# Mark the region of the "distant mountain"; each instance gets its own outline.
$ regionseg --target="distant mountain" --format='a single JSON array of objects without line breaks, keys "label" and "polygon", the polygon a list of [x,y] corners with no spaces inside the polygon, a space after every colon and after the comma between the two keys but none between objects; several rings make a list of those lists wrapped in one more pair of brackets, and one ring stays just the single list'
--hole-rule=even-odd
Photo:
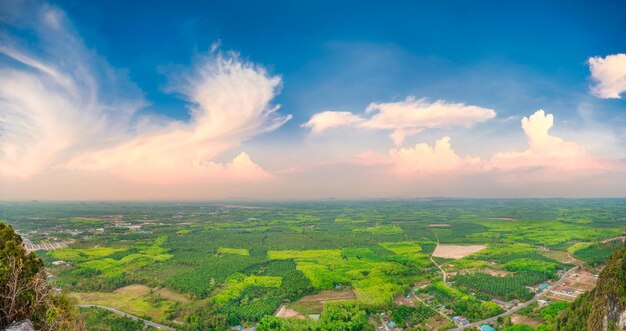
[{"label": "distant mountain", "polygon": [[557,330],[578,331],[585,330],[596,331],[605,330],[609,331],[618,330],[626,330],[626,246],[613,253],[608,261],[600,273],[595,289],[578,298],[567,310],[562,313],[557,322]]}]

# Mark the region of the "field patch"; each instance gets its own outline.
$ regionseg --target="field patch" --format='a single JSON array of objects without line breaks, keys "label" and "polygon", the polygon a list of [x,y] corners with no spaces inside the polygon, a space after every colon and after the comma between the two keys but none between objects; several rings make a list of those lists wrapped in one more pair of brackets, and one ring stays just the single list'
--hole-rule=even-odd
[{"label": "field patch", "polygon": [[301,271],[311,282],[316,289],[333,289],[337,286],[349,285],[353,288],[358,300],[370,304],[384,304],[392,302],[393,296],[404,289],[413,274],[419,271],[415,266],[423,266],[428,264],[417,256],[422,249],[417,244],[411,242],[389,243],[386,246],[406,255],[386,255],[382,256],[375,254],[368,248],[346,248],[342,250],[311,250],[297,251],[293,250],[279,251],[268,251],[268,259],[291,259],[296,262],[296,269]]},{"label": "field patch", "polygon": [[218,253],[225,254],[234,254],[238,255],[249,256],[250,254],[249,250],[248,249],[240,248],[233,248],[219,247],[218,249]]},{"label": "field patch", "polygon": [[438,245],[433,253],[434,257],[446,258],[455,259],[460,259],[464,257],[478,252],[486,248],[486,245]]},{"label": "field patch", "polygon": [[387,224],[385,225],[377,225],[373,227],[363,228],[355,228],[351,231],[356,232],[368,232],[372,234],[385,235],[391,235],[404,233],[404,231],[398,225],[394,224]]},{"label": "field patch", "polygon": [[141,295],[112,292],[114,293],[94,292],[87,293],[76,292],[69,294],[78,300],[79,304],[96,304],[116,308],[134,315],[146,318],[150,318],[157,321],[163,321],[168,310],[176,304],[176,302],[160,297],[149,294]]},{"label": "field patch", "polygon": [[293,309],[289,308],[288,309],[286,305],[281,305],[275,315],[276,317],[285,318],[293,318],[304,319],[308,317],[309,316],[304,315]]},{"label": "field patch", "polygon": [[514,324],[524,324],[533,327],[533,328],[539,326],[543,321],[539,319],[535,319],[530,317],[518,314],[512,314],[511,317],[511,322]]},{"label": "field patch", "polygon": [[511,272],[504,270],[489,268],[484,268],[479,271],[493,276],[497,276],[501,277],[506,276],[511,274]]},{"label": "field patch", "polygon": [[140,296],[148,294],[152,291],[151,290],[150,288],[144,285],[138,284],[132,284],[134,285],[130,285],[120,288],[117,289],[113,292],[117,293],[131,295],[135,295]]},{"label": "field patch", "polygon": [[326,290],[314,295],[308,295],[293,303],[288,305],[291,308],[303,314],[318,314],[322,312],[324,302],[350,301],[356,299],[354,292],[350,290],[344,290],[336,291]]},{"label": "field patch", "polygon": [[239,298],[246,289],[253,286],[262,287],[268,287],[277,288],[281,286],[282,282],[282,278],[273,276],[258,276],[254,275],[248,276],[238,273],[232,275],[227,279],[225,288],[217,295],[213,297],[213,301],[217,303],[225,303]]},{"label": "field patch", "polygon": [[435,224],[430,224],[427,226],[432,227],[450,227],[450,224],[442,223],[437,223]]}]

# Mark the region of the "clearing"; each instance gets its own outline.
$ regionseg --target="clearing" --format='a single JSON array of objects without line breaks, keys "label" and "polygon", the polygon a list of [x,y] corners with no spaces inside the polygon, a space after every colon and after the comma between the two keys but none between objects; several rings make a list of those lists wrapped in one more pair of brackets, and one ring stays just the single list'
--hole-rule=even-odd
[{"label": "clearing", "polygon": [[296,318],[303,319],[307,318],[307,316],[303,314],[302,314],[295,310],[290,308],[288,308],[284,305],[281,305],[275,315],[276,317],[285,318]]},{"label": "clearing", "polygon": [[562,284],[558,286],[550,293],[549,297],[560,300],[571,302],[575,301],[575,298],[581,295],[585,292],[593,289],[597,281],[597,277],[589,271],[585,269],[572,273],[565,278]]},{"label": "clearing", "polygon": [[479,271],[493,276],[503,277],[511,274],[511,272],[504,270],[489,268],[484,268]]},{"label": "clearing", "polygon": [[306,296],[291,304],[289,304],[289,308],[293,309],[301,313],[306,314],[318,314],[322,312],[324,303],[327,302],[340,301],[355,300],[356,298],[355,294],[350,290],[334,291],[330,290],[322,291],[318,294]]},{"label": "clearing", "polygon": [[542,323],[542,321],[537,319],[535,319],[525,316],[518,314],[514,314],[512,315],[511,316],[511,322],[514,324],[524,324],[532,327],[536,327]]},{"label": "clearing", "polygon": [[180,294],[174,292],[164,287],[151,289],[145,285],[137,284],[133,284],[115,290],[114,292],[117,293],[129,295],[143,296],[151,293],[158,294],[167,299],[184,303],[189,301],[189,299]]},{"label": "clearing", "polygon": [[438,245],[432,255],[435,257],[456,259],[460,259],[471,254],[478,252],[486,248],[486,245]]}]

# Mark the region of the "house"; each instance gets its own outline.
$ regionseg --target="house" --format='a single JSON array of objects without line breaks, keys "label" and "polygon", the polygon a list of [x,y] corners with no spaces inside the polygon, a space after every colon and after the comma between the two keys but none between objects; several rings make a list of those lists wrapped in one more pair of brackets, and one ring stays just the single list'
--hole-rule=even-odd
[{"label": "house", "polygon": [[541,299],[537,300],[537,302],[540,308],[541,307],[546,306],[548,304],[547,300],[546,300]]},{"label": "house", "polygon": [[544,283],[545,284],[541,284],[538,288],[539,291],[541,291],[545,290],[548,286],[548,284]]},{"label": "house", "polygon": [[486,324],[484,324],[480,326],[480,329],[483,331],[496,331],[496,329],[492,327],[493,326]]},{"label": "house", "polygon": [[453,322],[461,326],[469,324],[469,320],[466,317],[462,316],[456,316],[452,318]]}]

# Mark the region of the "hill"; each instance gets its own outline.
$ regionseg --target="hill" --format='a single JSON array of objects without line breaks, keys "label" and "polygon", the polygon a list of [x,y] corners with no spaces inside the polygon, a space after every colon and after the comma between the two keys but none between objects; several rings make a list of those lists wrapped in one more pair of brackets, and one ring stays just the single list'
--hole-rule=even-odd
[{"label": "hill", "polygon": [[612,254],[601,272],[595,289],[578,298],[567,310],[562,313],[557,322],[557,330],[571,331],[588,330],[592,331],[601,330],[626,330],[626,247],[623,247]]}]

